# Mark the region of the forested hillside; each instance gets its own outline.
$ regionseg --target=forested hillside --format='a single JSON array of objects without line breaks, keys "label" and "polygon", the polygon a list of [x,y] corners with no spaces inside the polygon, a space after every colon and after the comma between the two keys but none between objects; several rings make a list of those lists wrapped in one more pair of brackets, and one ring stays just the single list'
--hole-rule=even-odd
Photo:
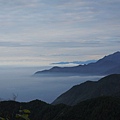
[{"label": "forested hillside", "polygon": [[120,118],[120,98],[114,97],[107,97],[103,96],[105,97],[101,97],[93,99],[92,99],[82,102],[81,102],[74,106],[69,106],[61,104],[57,105],[51,105],[41,101],[37,100],[26,103],[21,103],[13,101],[6,101],[0,102],[0,116],[6,118],[7,118],[10,120],[17,120],[15,116],[19,111],[21,109],[27,109],[31,112],[29,116],[30,120],[119,120]]}]

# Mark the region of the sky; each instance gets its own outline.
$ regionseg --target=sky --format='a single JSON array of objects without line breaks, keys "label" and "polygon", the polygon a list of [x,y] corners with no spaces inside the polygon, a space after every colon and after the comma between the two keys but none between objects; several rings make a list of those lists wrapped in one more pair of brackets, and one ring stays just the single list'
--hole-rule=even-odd
[{"label": "sky", "polygon": [[115,52],[120,50],[120,0],[98,0],[100,1],[94,0],[0,0],[0,65],[35,66],[40,66],[49,65],[52,63],[66,61],[70,62],[73,61],[84,61],[88,60],[99,59],[104,56]]}]

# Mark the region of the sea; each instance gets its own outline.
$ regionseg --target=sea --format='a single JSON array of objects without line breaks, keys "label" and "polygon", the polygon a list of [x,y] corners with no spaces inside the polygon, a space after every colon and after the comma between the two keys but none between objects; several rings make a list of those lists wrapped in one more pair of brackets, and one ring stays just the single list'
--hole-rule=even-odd
[{"label": "sea", "polygon": [[7,100],[15,100],[21,102],[27,102],[38,99],[48,103],[52,103],[57,97],[68,90],[75,85],[77,85],[89,80],[94,81],[96,81],[103,77],[104,76],[92,76],[74,75],[58,76],[54,75],[50,76],[34,76],[34,73],[45,69],[49,69],[51,67],[46,66],[28,67],[21,67],[1,66],[0,69],[0,101]]}]

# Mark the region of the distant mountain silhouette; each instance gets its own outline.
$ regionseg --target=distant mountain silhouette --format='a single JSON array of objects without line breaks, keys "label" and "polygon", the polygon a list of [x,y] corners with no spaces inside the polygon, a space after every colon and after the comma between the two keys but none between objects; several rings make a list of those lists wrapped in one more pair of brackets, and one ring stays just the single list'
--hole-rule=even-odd
[{"label": "distant mountain silhouette", "polygon": [[52,68],[48,70],[39,71],[35,73],[35,75],[46,74],[46,73],[49,74],[78,74],[82,75],[80,74],[91,75],[107,75],[115,73],[118,74],[120,73],[120,52],[116,52],[110,55],[106,56],[94,63],[90,63],[86,65],[80,65],[72,67],[57,67],[57,66]]},{"label": "distant mountain silhouette", "polygon": [[93,63],[97,61],[98,60],[89,60],[85,61],[76,61],[68,62],[64,62],[52,63],[54,65],[60,65],[73,64],[80,64],[78,65],[83,64],[81,65],[86,64]]},{"label": "distant mountain silhouette", "polygon": [[73,87],[69,90],[58,97],[52,104],[59,104],[61,103],[69,105],[74,105],[82,101],[89,99],[98,97],[103,96],[120,96],[120,74],[113,74],[108,76],[107,76],[103,78],[98,81],[87,81],[79,85],[77,85]]}]

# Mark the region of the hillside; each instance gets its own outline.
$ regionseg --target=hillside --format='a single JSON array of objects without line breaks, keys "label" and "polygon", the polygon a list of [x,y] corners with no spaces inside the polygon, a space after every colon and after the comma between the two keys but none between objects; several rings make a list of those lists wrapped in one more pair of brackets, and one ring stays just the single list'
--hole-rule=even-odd
[{"label": "hillside", "polygon": [[[77,85],[72,88],[62,95],[56,100],[55,100],[53,104],[49,104],[39,100],[35,100],[28,102],[5,101],[1,101],[0,104],[0,117],[7,118],[9,118],[9,120],[16,120],[16,114],[18,114],[20,109],[27,109],[31,112],[29,116],[30,120],[119,120],[120,116],[120,74],[113,74],[103,78],[96,82],[90,81],[85,82],[79,85]],[[66,103],[64,104],[58,104],[60,103]]]},{"label": "hillside", "polygon": [[87,81],[79,85],[74,86],[69,90],[58,97],[52,104],[58,104],[63,103],[69,105],[74,105],[82,101],[89,99],[98,97],[103,96],[120,96],[120,74],[112,74],[114,75],[110,75],[103,78],[98,81]]},{"label": "hillside", "polygon": [[116,52],[114,53],[104,57],[96,62],[94,63],[90,63],[86,65],[80,65],[72,67],[57,67],[57,66],[52,68],[48,70],[38,71],[34,74],[36,75],[45,74],[54,74],[52,75],[59,74],[77,74],[82,75],[80,74],[89,75],[105,75],[114,74],[112,73],[120,74],[120,67],[117,66],[120,66],[120,52]]},{"label": "hillside", "polygon": [[120,116],[120,100],[119,98],[109,97],[100,97],[98,98],[92,99],[82,102],[81,102],[78,104],[70,108],[65,114],[63,112],[63,116],[61,116],[57,119],[55,120],[119,120]]},{"label": "hillside", "polygon": [[29,109],[31,113],[30,114],[29,116],[30,120],[119,120],[120,116],[120,99],[116,97],[107,97],[103,96],[105,97],[101,97],[93,99],[88,100],[80,103],[74,106],[69,106],[61,104],[59,105],[51,105],[43,102],[39,100],[35,100],[27,103],[21,103],[13,101],[6,101],[0,102],[0,116],[9,118],[9,120],[16,120],[15,115],[16,114],[19,112],[21,106],[22,109]]}]

